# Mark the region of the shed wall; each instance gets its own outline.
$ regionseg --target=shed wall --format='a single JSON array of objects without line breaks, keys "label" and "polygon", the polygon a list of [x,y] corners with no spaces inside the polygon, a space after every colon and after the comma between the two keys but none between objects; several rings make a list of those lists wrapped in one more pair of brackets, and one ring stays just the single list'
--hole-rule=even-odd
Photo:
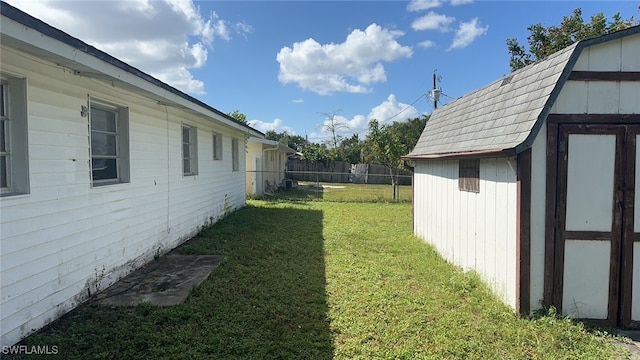
[{"label": "shed wall", "polygon": [[[579,81],[569,80],[564,85],[558,97],[551,110],[551,114],[637,114],[640,101],[640,82],[624,81]],[[575,71],[591,71],[595,72],[602,71],[640,71],[640,35],[635,35],[585,48],[579,57],[573,69]]]},{"label": "shed wall", "polygon": [[[70,310],[96,292],[104,289],[126,274],[153,258],[154,254],[166,252],[195,234],[200,226],[214,222],[228,211],[243,206],[245,199],[244,150],[239,151],[241,169],[231,172],[231,137],[244,140],[244,134],[178,109],[160,105],[141,94],[119,89],[109,82],[81,77],[53,63],[34,58],[13,48],[2,46],[2,72],[27,79],[28,105],[30,194],[4,197],[0,200],[1,345],[12,344]],[[91,187],[88,120],[80,115],[81,106],[86,105],[88,96],[129,108],[130,164],[130,183]],[[197,127],[198,145],[198,176],[183,176],[181,126],[182,122]],[[212,130],[222,132],[226,158],[213,162]]]},{"label": "shed wall", "polygon": [[534,310],[542,308],[544,291],[545,239],[546,201],[546,184],[547,178],[546,174],[547,146],[547,131],[546,126],[542,126],[532,146],[531,193],[530,238],[530,310]]},{"label": "shed wall", "polygon": [[417,236],[434,245],[444,258],[466,270],[475,270],[504,302],[516,308],[516,224],[517,206],[516,162],[514,158],[494,158],[480,160],[480,193],[460,191],[458,187],[458,160],[421,160],[415,162],[414,189],[414,231]]}]

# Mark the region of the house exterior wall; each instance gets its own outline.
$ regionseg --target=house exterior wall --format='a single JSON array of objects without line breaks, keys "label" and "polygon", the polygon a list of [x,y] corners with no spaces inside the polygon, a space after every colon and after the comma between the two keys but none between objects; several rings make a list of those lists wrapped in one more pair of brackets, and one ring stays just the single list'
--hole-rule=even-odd
[{"label": "house exterior wall", "polygon": [[504,302],[516,308],[516,230],[517,201],[516,166],[515,158],[492,158],[480,160],[480,189],[478,193],[460,191],[458,185],[458,160],[416,160],[414,179],[414,234],[436,247],[443,257],[466,270],[475,270]]},{"label": "house exterior wall", "polygon": [[253,142],[247,142],[246,169],[246,193],[260,195],[263,193],[262,184],[263,184],[262,177],[262,144]]},{"label": "house exterior wall", "polygon": [[[285,170],[287,154],[282,148],[275,150],[273,145],[249,141],[247,145],[247,161],[246,188],[248,194],[264,195],[263,193],[281,185],[282,181],[285,177]],[[259,160],[259,164],[255,163]]]},{"label": "house exterior wall", "polygon": [[[244,135],[241,131],[213,122],[181,109],[161,105],[139,93],[128,91],[102,80],[77,76],[62,66],[3,45],[0,52],[3,74],[26,78],[27,86],[29,173],[30,189],[27,195],[5,196],[0,199],[1,345],[12,344],[67,312],[96,292],[104,289],[129,272],[193,236],[201,226],[214,222],[226,213],[245,205],[244,151],[241,145],[239,171],[232,171],[231,154],[231,138],[238,138],[243,145]],[[129,108],[129,138],[130,182],[92,187],[89,142],[88,119],[80,114],[81,106],[87,105],[87,96]],[[182,176],[182,123],[197,127],[198,175]],[[223,133],[224,156],[222,160],[213,161],[212,131]]]}]

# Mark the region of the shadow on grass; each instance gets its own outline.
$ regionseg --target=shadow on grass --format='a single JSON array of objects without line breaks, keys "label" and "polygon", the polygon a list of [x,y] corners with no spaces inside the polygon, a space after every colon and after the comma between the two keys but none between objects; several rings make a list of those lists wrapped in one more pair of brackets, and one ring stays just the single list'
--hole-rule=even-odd
[{"label": "shadow on grass", "polygon": [[45,358],[86,359],[97,358],[178,359],[330,359],[334,355],[325,289],[325,269],[323,247],[323,213],[317,210],[247,206],[231,214],[175,250],[185,254],[223,255],[224,259],[205,282],[193,290],[185,303],[170,307],[156,307],[145,303],[133,308],[112,308],[100,306],[90,302],[79,307],[48,328],[25,339],[22,343],[28,346],[57,346],[58,355]]}]

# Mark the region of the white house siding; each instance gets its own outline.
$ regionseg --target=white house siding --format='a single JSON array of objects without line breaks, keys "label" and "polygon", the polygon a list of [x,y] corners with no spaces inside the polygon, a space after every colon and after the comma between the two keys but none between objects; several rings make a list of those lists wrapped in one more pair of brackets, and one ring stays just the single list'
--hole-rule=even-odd
[{"label": "white house siding", "polygon": [[250,194],[262,195],[266,188],[267,181],[270,187],[281,185],[282,181],[285,177],[285,170],[287,155],[286,148],[279,144],[279,149],[274,149],[275,145],[259,142],[251,141],[254,139],[249,139],[247,146],[247,159],[246,164],[247,168],[246,181],[246,191]]},{"label": "white house siding", "polygon": [[[2,45],[1,51],[2,73],[27,78],[30,194],[4,197],[0,199],[1,345],[12,344],[68,311],[97,291],[104,289],[133,269],[152,259],[157,252],[164,253],[195,234],[199,227],[217,220],[226,212],[243,206],[245,200],[244,149],[240,146],[240,171],[231,171],[231,140],[234,136],[243,145],[244,135],[241,131],[222,126],[176,108],[162,106],[140,94],[127,91],[104,81],[76,76],[69,70]],[[88,119],[80,116],[81,105],[86,105],[88,96],[129,108],[130,164],[130,183],[90,188],[90,180]],[[198,127],[198,176],[182,176],[181,122]],[[224,160],[213,161],[211,132],[215,130],[223,134]]]},{"label": "white house siding", "polygon": [[437,248],[444,258],[466,270],[476,270],[504,302],[516,308],[516,212],[517,196],[515,158],[493,158],[480,160],[480,193],[460,191],[458,187],[458,160],[417,160],[415,164],[414,187],[414,233]]}]

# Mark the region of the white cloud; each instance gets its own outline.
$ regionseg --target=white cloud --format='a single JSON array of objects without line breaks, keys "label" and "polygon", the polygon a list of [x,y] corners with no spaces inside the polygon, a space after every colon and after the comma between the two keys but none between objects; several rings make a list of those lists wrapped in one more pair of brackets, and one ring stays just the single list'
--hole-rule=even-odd
[{"label": "white cloud", "polygon": [[[8,2],[35,17],[78,38],[87,43],[183,91],[193,94],[204,94],[206,85],[201,81],[194,78],[190,70],[204,66],[208,59],[208,52],[211,48],[215,39],[231,40],[230,30],[235,28],[213,12],[207,16],[203,15],[192,0],[122,0],[100,1],[8,0]],[[244,34],[249,33],[247,24],[240,28]],[[98,14],[101,16],[86,16],[89,14]]]},{"label": "white cloud", "polygon": [[250,25],[247,24],[243,22],[239,22],[234,25],[237,31],[237,32],[244,36],[246,39],[248,35],[253,33],[254,32],[254,28]]},{"label": "white cloud", "polygon": [[457,6],[467,4],[473,3],[475,1],[473,0],[450,0],[450,4],[453,6]]},{"label": "white cloud", "polygon": [[448,50],[455,49],[463,48],[467,46],[475,40],[479,36],[485,34],[488,30],[488,26],[481,27],[479,24],[479,18],[475,18],[468,22],[461,22],[454,38],[453,42]]},{"label": "white cloud", "polygon": [[385,124],[390,124],[394,122],[402,122],[410,118],[415,118],[419,116],[418,110],[411,105],[398,102],[394,94],[389,94],[388,99],[372,109],[367,118],[368,120],[375,119],[382,125]]},{"label": "white cloud", "polygon": [[435,46],[436,45],[435,42],[428,40],[424,41],[423,41],[419,43],[418,42],[418,46],[425,48],[430,48]]},{"label": "white cloud", "polygon": [[455,21],[455,17],[448,16],[431,11],[428,14],[414,20],[411,26],[415,31],[430,30],[437,30],[445,32],[450,30],[449,25]]},{"label": "white cloud", "polygon": [[297,135],[294,129],[288,126],[283,125],[282,119],[277,118],[270,122],[265,122],[257,119],[251,120],[247,122],[250,126],[264,133],[268,131],[275,131],[280,133],[285,131],[292,135]]},{"label": "white cloud", "polygon": [[442,1],[438,0],[411,0],[407,6],[407,10],[410,11],[418,11],[439,7],[442,5]]},{"label": "white cloud", "polygon": [[303,99],[299,98],[297,99],[290,100],[292,101],[290,102],[297,103],[303,103],[304,101]]},{"label": "white cloud", "polygon": [[[354,134],[358,134],[362,140],[365,138],[368,131],[368,124],[371,119],[377,119],[381,125],[405,121],[411,118],[415,118],[420,116],[418,110],[411,105],[399,102],[394,94],[390,94],[387,99],[378,105],[371,109],[370,113],[366,116],[358,114],[350,119],[340,115],[335,115],[335,121],[346,126],[340,126],[335,133],[342,138],[350,137]],[[318,127],[318,131],[309,134],[309,141],[322,142],[332,139],[332,134],[326,129],[329,124],[329,120],[325,119]]]},{"label": "white cloud", "polygon": [[324,95],[336,92],[363,93],[369,92],[371,83],[386,82],[386,75],[382,62],[390,62],[402,58],[412,57],[412,48],[400,45],[396,39],[405,34],[400,31],[385,29],[376,24],[371,24],[364,31],[357,29],[351,32],[343,43],[337,44],[331,43],[322,45],[312,38],[303,41],[294,43],[292,48],[284,46],[278,53],[276,58],[280,65],[279,80],[282,84],[295,83],[300,87]]}]

